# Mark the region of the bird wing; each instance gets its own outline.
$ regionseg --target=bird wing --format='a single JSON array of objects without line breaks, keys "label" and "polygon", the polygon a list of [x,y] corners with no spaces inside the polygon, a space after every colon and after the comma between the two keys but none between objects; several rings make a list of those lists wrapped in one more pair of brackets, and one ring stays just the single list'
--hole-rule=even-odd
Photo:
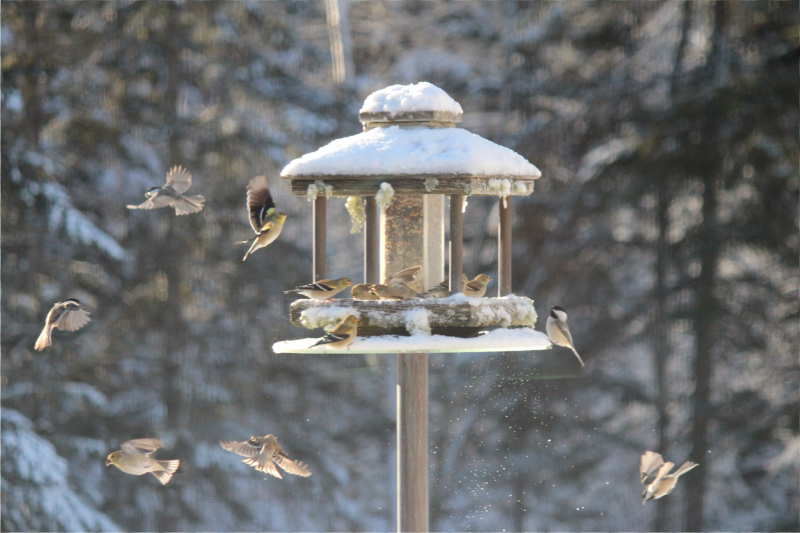
[{"label": "bird wing", "polygon": [[270,224],[276,213],[275,204],[270,193],[267,180],[265,176],[259,176],[252,179],[247,186],[247,207],[252,228],[257,234],[267,229],[266,225]]},{"label": "bird wing", "polygon": [[277,465],[286,472],[295,475],[306,477],[310,476],[312,474],[310,467],[299,461],[296,462],[292,460],[284,453],[279,451],[276,454],[274,458]]},{"label": "bird wing", "polygon": [[[330,332],[323,337],[315,344],[310,347],[322,345],[329,344],[336,342],[345,340],[350,332],[351,328],[344,326],[338,326],[334,330]],[[347,331],[341,332],[335,331],[341,327]]]},{"label": "bird wing", "polygon": [[57,328],[67,331],[75,331],[86,325],[91,319],[87,310],[78,304],[70,303],[65,310],[54,323]]},{"label": "bird wing", "polygon": [[151,438],[144,438],[140,439],[134,439],[126,442],[121,445],[122,450],[127,453],[138,453],[148,455],[152,453],[158,449],[163,447],[164,445],[163,441]]},{"label": "bird wing", "polygon": [[400,271],[387,278],[383,284],[389,286],[393,285],[409,283],[415,280],[417,273],[421,270],[422,266],[417,266],[409,268]]},{"label": "bird wing", "polygon": [[297,287],[296,290],[305,290],[324,291],[326,292],[335,290],[335,284],[334,280],[329,280],[321,280],[317,282]]},{"label": "bird wing", "polygon": [[471,280],[466,283],[465,286],[474,291],[478,291],[482,289],[483,287],[480,281],[475,280]]},{"label": "bird wing", "polygon": [[572,338],[567,325],[562,321],[560,320],[556,320],[555,322],[558,328],[565,337],[569,340],[570,344],[570,345],[574,345]]},{"label": "bird wing", "polygon": [[271,459],[268,459],[260,462],[258,457],[250,457],[243,460],[244,463],[254,467],[258,471],[264,472],[280,479],[284,478]]},{"label": "bird wing", "polygon": [[662,456],[656,452],[646,451],[641,457],[640,475],[643,484],[648,485],[654,481],[657,470],[664,464]]},{"label": "bird wing", "polygon": [[139,205],[127,205],[127,209],[136,209],[149,210],[157,208],[161,208],[170,206],[174,199],[165,194],[158,194],[158,193],[149,197],[146,201]]},{"label": "bird wing", "polygon": [[167,174],[165,187],[170,187],[178,194],[182,194],[188,190],[192,183],[192,176],[189,171],[180,166],[173,166]]},{"label": "bird wing", "polygon": [[241,442],[233,441],[220,441],[220,445],[224,449],[249,458],[257,458],[260,452],[262,446],[252,439],[250,440]]}]

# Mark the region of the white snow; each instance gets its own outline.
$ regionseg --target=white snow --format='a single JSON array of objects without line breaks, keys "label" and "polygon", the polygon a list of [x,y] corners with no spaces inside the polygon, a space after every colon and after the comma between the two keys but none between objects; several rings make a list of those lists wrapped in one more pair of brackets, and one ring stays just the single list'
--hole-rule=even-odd
[{"label": "white snow", "polygon": [[443,111],[458,114],[464,114],[460,104],[453,99],[443,90],[428,82],[421,82],[416,84],[406,85],[393,85],[377,91],[367,97],[360,111],[362,113],[372,113],[387,112],[391,115],[413,111]]},{"label": "white snow", "polygon": [[303,326],[310,329],[327,328],[331,329],[335,325],[349,315],[353,315],[359,318],[359,313],[355,308],[334,306],[326,307],[314,307],[307,309],[301,313],[300,321]]},{"label": "white snow", "polygon": [[541,176],[540,170],[511,149],[501,146],[461,128],[402,128],[397,125],[385,128],[377,128],[352,136],[336,140],[317,150],[292,161],[283,169],[281,176],[287,178],[312,175],[373,175],[466,174],[478,176],[499,176],[537,178]]},{"label": "white snow", "polygon": [[317,196],[324,193],[326,199],[331,198],[333,191],[333,186],[325,184],[322,180],[318,180],[309,185],[307,191],[306,195],[308,200],[312,201],[316,200]]},{"label": "white snow", "polygon": [[407,331],[413,335],[417,334],[426,335],[431,335],[431,327],[429,321],[429,310],[422,308],[409,311],[405,313],[405,326]]},{"label": "white snow", "polygon": [[318,341],[319,337],[280,342],[273,344],[273,350],[276,354],[285,353],[319,353],[326,354],[349,353],[417,353],[421,352],[434,353],[491,352],[542,350],[552,348],[551,343],[545,334],[529,328],[497,329],[475,338],[461,338],[438,335],[429,335],[419,333],[406,337],[390,335],[385,336],[359,337],[346,349],[335,350],[321,346],[310,348],[310,346]]},{"label": "white snow", "polygon": [[364,203],[360,196],[353,196],[347,198],[345,205],[347,212],[349,213],[352,225],[350,232],[351,234],[360,233],[365,222],[366,216]]},{"label": "white snow", "polygon": [[377,204],[379,208],[385,209],[389,207],[391,203],[392,199],[394,195],[394,189],[389,183],[383,182],[380,186],[380,190],[376,193],[375,198]]}]

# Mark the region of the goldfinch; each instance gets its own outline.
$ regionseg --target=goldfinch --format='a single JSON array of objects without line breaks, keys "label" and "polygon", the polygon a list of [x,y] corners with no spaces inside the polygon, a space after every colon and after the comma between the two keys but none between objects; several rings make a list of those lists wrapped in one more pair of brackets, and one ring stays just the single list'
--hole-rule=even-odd
[{"label": "goldfinch", "polygon": [[419,294],[405,284],[396,284],[389,286],[380,284],[376,284],[368,291],[371,293],[379,297],[380,300],[394,300],[417,299],[422,297]]},{"label": "goldfinch", "polygon": [[306,285],[300,286],[294,289],[284,291],[284,294],[297,293],[308,297],[315,300],[323,300],[330,299],[336,294],[353,284],[351,278],[340,278],[335,280],[331,279],[325,279]]},{"label": "goldfinch", "polygon": [[351,288],[351,292],[354,299],[359,300],[378,300],[381,298],[375,294],[370,292],[370,290],[375,284],[364,283],[355,285]]},{"label": "goldfinch", "polygon": [[567,314],[564,309],[558,306],[552,306],[550,312],[546,325],[546,331],[548,336],[553,343],[559,346],[569,347],[579,360],[581,366],[585,366],[580,356],[574,347],[573,341],[567,323]]},{"label": "goldfinch", "polygon": [[485,274],[479,274],[474,280],[468,281],[466,275],[462,275],[462,291],[465,296],[479,298],[485,295],[487,285],[493,279]]},{"label": "goldfinch", "polygon": [[443,282],[431,289],[421,294],[422,298],[446,298],[450,296],[449,280],[444,280]]},{"label": "goldfinch", "polygon": [[83,327],[91,321],[90,314],[82,304],[76,299],[69,299],[63,302],[56,303],[47,315],[45,325],[35,344],[34,349],[40,351],[52,345],[52,330],[55,328],[68,331],[75,331]]},{"label": "goldfinch", "polygon": [[161,187],[152,187],[145,193],[146,201],[139,205],[127,205],[127,209],[140,209],[147,210],[165,207],[174,207],[177,216],[200,212],[204,207],[205,198],[201,195],[187,196],[182,195],[191,187],[192,177],[189,171],[180,166],[174,166],[168,172],[165,185]]},{"label": "goldfinch", "polygon": [[359,320],[354,315],[348,315],[327,334],[316,343],[309,347],[313,348],[316,346],[324,346],[329,348],[338,349],[348,347],[355,339],[357,335],[357,328]]},{"label": "goldfinch", "polygon": [[400,271],[390,276],[385,279],[383,285],[390,287],[394,285],[404,285],[412,282],[415,280],[418,273],[422,268],[421,266],[415,266]]},{"label": "goldfinch", "polygon": [[258,176],[250,181],[247,187],[247,208],[251,226],[256,234],[252,239],[236,243],[237,244],[248,244],[252,240],[252,244],[242,260],[245,261],[251,253],[267,246],[276,240],[282,231],[286,217],[284,212],[276,212],[274,202],[270,193],[266,176]]},{"label": "goldfinch", "polygon": [[278,442],[274,435],[269,434],[263,437],[252,437],[248,440],[243,442],[229,441],[221,441],[220,444],[223,449],[234,452],[246,458],[241,461],[253,467],[258,471],[267,473],[280,479],[284,478],[275,464],[288,473],[304,477],[309,477],[312,473],[309,467],[301,462],[291,460]]},{"label": "goldfinch", "polygon": [[149,473],[153,474],[162,485],[168,484],[180,464],[180,460],[171,460],[159,461],[154,459],[150,456],[158,449],[163,447],[164,443],[157,439],[144,438],[127,441],[121,445],[121,451],[112,452],[107,458],[106,466],[114,465],[122,471],[129,474],[138,475]]},{"label": "goldfinch", "polygon": [[664,462],[660,454],[650,451],[646,451],[641,457],[640,475],[642,483],[645,487],[642,497],[642,503],[643,505],[648,501],[661,498],[671,493],[675,486],[679,477],[699,465],[688,460],[677,470],[673,474],[668,474],[675,464],[671,462]]}]

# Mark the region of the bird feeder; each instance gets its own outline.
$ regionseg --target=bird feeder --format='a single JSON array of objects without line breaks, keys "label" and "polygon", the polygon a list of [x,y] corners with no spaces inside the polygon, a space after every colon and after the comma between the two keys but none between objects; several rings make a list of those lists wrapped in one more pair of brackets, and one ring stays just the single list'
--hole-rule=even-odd
[{"label": "bird feeder", "polygon": [[[512,256],[511,239],[512,197],[530,195],[541,172],[517,153],[455,126],[462,121],[462,107],[438,87],[423,82],[415,85],[387,87],[368,96],[359,114],[364,132],[331,143],[288,164],[280,175],[289,181],[293,193],[313,200],[313,280],[326,278],[326,202],[331,196],[365,198],[364,283],[377,283],[393,273],[417,265],[423,266],[412,288],[421,293],[445,279],[445,198],[449,199],[449,285],[453,294],[450,298],[395,301],[360,301],[342,298],[324,302],[302,299],[291,304],[290,317],[294,325],[310,328],[333,326],[350,313],[360,319],[357,338],[348,348],[339,352],[321,347],[309,348],[318,338],[279,342],[272,347],[275,353],[398,353],[398,528],[402,531],[426,531],[428,526],[427,495],[427,354],[435,352],[481,352],[534,350],[552,347],[545,334],[533,330],[537,316],[531,300],[511,294]],[[466,195],[497,196],[499,204],[498,294],[496,298],[468,298],[462,295],[463,214]]]}]

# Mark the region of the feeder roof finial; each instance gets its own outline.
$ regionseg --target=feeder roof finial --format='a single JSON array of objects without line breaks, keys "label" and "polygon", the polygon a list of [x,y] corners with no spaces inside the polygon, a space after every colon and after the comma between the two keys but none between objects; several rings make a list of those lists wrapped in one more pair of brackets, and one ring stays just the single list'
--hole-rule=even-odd
[{"label": "feeder roof finial", "polygon": [[366,125],[380,125],[384,123],[421,122],[440,122],[444,125],[451,125],[462,120],[463,111],[459,103],[453,99],[444,91],[438,87],[428,82],[421,82],[416,84],[406,85],[393,85],[377,91],[368,96],[359,113],[359,120]]}]

